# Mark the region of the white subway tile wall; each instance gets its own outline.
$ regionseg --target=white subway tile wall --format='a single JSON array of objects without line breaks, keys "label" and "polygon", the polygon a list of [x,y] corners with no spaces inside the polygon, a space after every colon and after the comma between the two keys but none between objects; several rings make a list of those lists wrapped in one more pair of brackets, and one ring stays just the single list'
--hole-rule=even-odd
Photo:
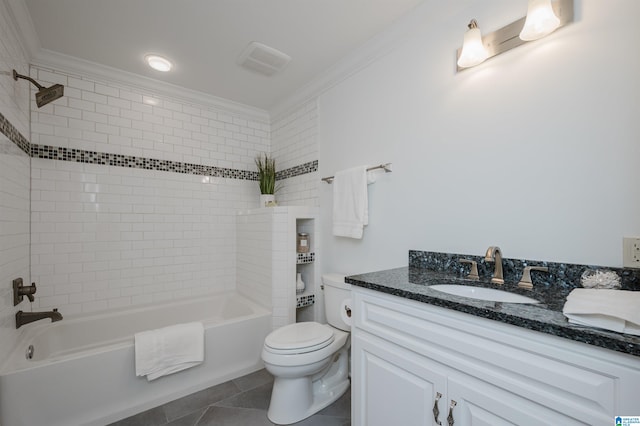
[{"label": "white subway tile wall", "polygon": [[313,217],[316,213],[312,210],[302,208],[277,207],[253,209],[239,213],[237,219],[237,290],[259,303],[272,309],[272,325],[273,329],[295,322],[296,318],[295,268],[296,250],[296,218],[301,217]]},{"label": "white subway tile wall", "polygon": [[272,328],[275,329],[295,322],[296,303],[295,284],[295,234],[296,225],[295,216],[290,209],[278,209],[274,215],[272,238],[272,260],[273,264],[272,273]]},{"label": "white subway tile wall", "polygon": [[31,257],[33,279],[39,284],[36,307],[47,309],[57,307],[64,314],[92,311],[190,296],[235,288],[235,219],[238,210],[257,206],[257,194],[255,182],[250,181],[68,162],[33,158],[32,162]]},{"label": "white subway tile wall", "polygon": [[265,113],[264,117],[243,116],[208,106],[189,104],[178,100],[165,98],[114,83],[99,82],[83,77],[75,76],[56,71],[32,67],[31,75],[44,85],[56,83],[65,85],[65,96],[39,109],[32,102],[32,114],[31,143],[36,144],[191,163],[244,170],[255,170],[254,159],[260,152],[270,152],[270,125]]},{"label": "white subway tile wall", "polygon": [[[102,310],[114,307],[140,304],[236,288],[236,215],[239,210],[257,207],[259,190],[255,181],[36,158],[32,158],[32,273],[39,286],[37,304],[39,308],[57,307],[64,314]],[[32,144],[38,144],[244,170],[255,170],[254,159],[258,153],[269,152],[270,126],[267,120],[169,99],[135,89],[34,67],[33,72],[43,84],[65,83],[65,97],[40,109],[32,108]]]},{"label": "white subway tile wall", "polygon": [[[15,312],[20,309],[28,309],[28,301],[23,302],[13,307],[12,280],[21,276],[26,284],[30,284],[29,263],[29,196],[30,176],[28,155],[6,136],[0,132],[0,361],[5,359],[17,342],[22,331],[15,328]],[[28,74],[27,55],[20,43],[17,29],[9,18],[10,13],[5,2],[0,2],[0,69],[7,74],[0,76],[0,112],[3,122],[7,122],[24,136],[28,138],[29,124],[29,83],[24,80],[14,81],[9,74],[15,68],[20,74]]]},{"label": "white subway tile wall", "polygon": [[[283,170],[318,160],[318,114],[317,101],[313,100],[305,104],[294,111],[274,120],[271,127],[271,152],[277,160],[277,170]],[[276,195],[279,205],[299,205],[315,207],[319,205],[318,190],[321,183],[319,173],[316,171],[284,179],[279,182],[281,188]]]},{"label": "white subway tile wall", "polygon": [[271,277],[273,266],[271,249],[271,238],[274,224],[272,218],[273,208],[261,208],[239,213],[236,219],[237,255],[236,259],[237,273],[237,288],[240,293],[268,308],[272,308],[272,296],[273,290]]},{"label": "white subway tile wall", "polygon": [[0,288],[0,360],[4,360],[20,336],[15,327],[15,312],[20,309],[28,310],[29,303],[27,299],[14,308],[13,304],[12,280],[19,277],[23,278],[25,286],[30,284],[29,259],[29,157],[7,138],[0,133]]}]

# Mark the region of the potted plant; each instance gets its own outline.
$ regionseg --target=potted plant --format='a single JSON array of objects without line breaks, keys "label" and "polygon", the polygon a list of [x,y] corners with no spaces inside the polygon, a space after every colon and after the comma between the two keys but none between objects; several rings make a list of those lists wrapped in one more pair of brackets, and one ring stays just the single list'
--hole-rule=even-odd
[{"label": "potted plant", "polygon": [[260,197],[260,207],[275,206],[275,193],[280,188],[276,186],[276,172],[275,159],[270,157],[265,153],[256,157],[255,162],[258,173],[258,181],[261,194]]}]

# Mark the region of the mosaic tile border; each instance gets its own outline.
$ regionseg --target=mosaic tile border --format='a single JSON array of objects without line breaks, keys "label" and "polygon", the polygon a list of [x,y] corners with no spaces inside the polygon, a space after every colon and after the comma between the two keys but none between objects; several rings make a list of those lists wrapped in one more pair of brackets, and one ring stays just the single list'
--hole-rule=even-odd
[{"label": "mosaic tile border", "polygon": [[280,171],[276,172],[276,180],[281,180],[297,176],[315,172],[318,170],[318,159],[313,161],[309,162],[296,166]]},{"label": "mosaic tile border", "polygon": [[30,151],[31,145],[29,141],[10,123],[2,113],[0,113],[0,132],[4,134],[9,140],[19,147],[22,151],[28,155],[30,155]]},{"label": "mosaic tile border", "polygon": [[312,294],[311,295],[303,296],[297,296],[297,301],[296,308],[300,308],[313,305],[315,302],[315,296],[316,295]]},{"label": "mosaic tile border", "polygon": [[36,158],[58,160],[92,164],[108,165],[112,166],[174,172],[178,173],[249,180],[257,181],[258,176],[257,172],[188,163],[166,160],[162,160],[117,154],[106,153],[61,147],[56,147],[44,145],[31,144],[31,156]]},{"label": "mosaic tile border", "polygon": [[[0,131],[4,134],[25,153],[34,158],[57,160],[74,162],[161,171],[245,180],[258,181],[258,175],[257,171],[250,171],[174,161],[124,155],[45,145],[31,144],[0,112]],[[276,173],[276,180],[281,180],[318,171],[318,160],[309,162],[280,171]]]},{"label": "mosaic tile border", "polygon": [[315,261],[315,253],[297,253],[297,257],[296,262],[298,264],[306,264],[311,263]]}]

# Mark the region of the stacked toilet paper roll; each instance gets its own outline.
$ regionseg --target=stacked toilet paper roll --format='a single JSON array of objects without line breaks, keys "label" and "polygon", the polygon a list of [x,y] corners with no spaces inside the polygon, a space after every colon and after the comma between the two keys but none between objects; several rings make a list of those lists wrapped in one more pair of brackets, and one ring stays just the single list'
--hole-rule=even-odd
[{"label": "stacked toilet paper roll", "polygon": [[352,324],[352,316],[351,303],[352,303],[350,298],[346,298],[341,302],[340,311],[341,318],[344,322],[346,324],[349,326],[353,325]]}]

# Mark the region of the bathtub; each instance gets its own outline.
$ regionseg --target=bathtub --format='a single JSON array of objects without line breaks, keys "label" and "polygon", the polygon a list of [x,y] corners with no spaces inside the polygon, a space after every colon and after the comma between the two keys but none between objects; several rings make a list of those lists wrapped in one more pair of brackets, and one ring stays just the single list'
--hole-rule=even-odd
[{"label": "bathtub", "polygon": [[[234,292],[224,292],[216,295],[137,308],[121,309],[99,314],[66,317],[55,324],[45,320],[27,325],[24,338],[0,368],[0,426],[37,426],[104,425],[189,394],[260,369],[263,365],[260,356],[265,336],[269,333],[271,312]],[[203,364],[150,382],[135,375],[133,334],[137,332],[192,321],[202,321],[205,327],[205,360]],[[27,359],[25,354],[30,344],[34,346],[33,358]]]}]

